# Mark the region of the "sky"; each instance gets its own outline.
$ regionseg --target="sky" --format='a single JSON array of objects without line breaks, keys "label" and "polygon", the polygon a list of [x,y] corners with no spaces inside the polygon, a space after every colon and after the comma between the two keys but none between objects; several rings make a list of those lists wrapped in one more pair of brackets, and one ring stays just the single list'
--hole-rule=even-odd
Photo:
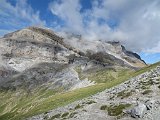
[{"label": "sky", "polygon": [[142,58],[148,63],[154,63],[160,60],[160,13],[160,0],[0,0],[0,37],[7,33],[33,25],[38,26],[47,27],[57,32],[69,32],[77,34],[81,34],[86,40],[92,40],[115,41],[119,41],[129,50],[139,53]]}]

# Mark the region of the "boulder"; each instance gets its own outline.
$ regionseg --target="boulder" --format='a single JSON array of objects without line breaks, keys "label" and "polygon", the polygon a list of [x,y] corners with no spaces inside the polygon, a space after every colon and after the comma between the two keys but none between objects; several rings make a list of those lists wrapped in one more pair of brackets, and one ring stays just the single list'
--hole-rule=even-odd
[{"label": "boulder", "polygon": [[146,101],[146,104],[145,102],[147,109],[147,110],[151,110],[154,106],[155,102],[154,100],[150,101]]},{"label": "boulder", "polygon": [[131,112],[130,110],[131,117],[138,118],[142,118],[146,112],[147,110],[146,104],[145,106],[143,103],[140,103],[132,109],[131,108]]}]

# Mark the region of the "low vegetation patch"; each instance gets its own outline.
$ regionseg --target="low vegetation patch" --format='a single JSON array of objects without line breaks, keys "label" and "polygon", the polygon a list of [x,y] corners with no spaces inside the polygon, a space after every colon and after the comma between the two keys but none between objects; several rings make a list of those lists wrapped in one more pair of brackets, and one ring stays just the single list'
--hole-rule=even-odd
[{"label": "low vegetation patch", "polygon": [[83,72],[81,68],[81,66],[79,66],[75,68],[75,70],[78,74],[78,76],[80,80],[84,80],[86,77]]},{"label": "low vegetation patch", "polygon": [[149,70],[156,68],[159,64],[160,66],[160,62],[157,62],[157,63],[150,65],[148,65],[148,66],[141,69],[137,71],[132,74],[132,77],[134,77],[148,71],[151,71]]},{"label": "low vegetation patch", "polygon": [[126,91],[124,90],[120,92],[117,94],[117,97],[120,97],[122,99],[126,98],[132,95],[132,91]]},{"label": "low vegetation patch", "polygon": [[143,95],[149,94],[154,91],[150,90],[144,90],[146,91],[142,92]]},{"label": "low vegetation patch", "polygon": [[77,114],[79,114],[77,112],[74,112],[70,113],[70,114],[68,118],[72,118]]},{"label": "low vegetation patch", "polygon": [[60,118],[61,116],[61,114],[57,114],[48,119],[49,120],[53,120],[57,118]]},{"label": "low vegetation patch", "polygon": [[100,107],[100,110],[107,110],[108,106],[107,108],[107,105],[104,105]]},{"label": "low vegetation patch", "polygon": [[141,85],[141,87],[139,88],[144,89],[150,89],[150,85],[144,86],[146,85]]},{"label": "low vegetation patch", "polygon": [[63,113],[61,117],[63,118],[68,116],[69,114],[69,112],[65,112],[67,113]]},{"label": "low vegetation patch", "polygon": [[95,101],[91,100],[84,103],[85,104],[90,104],[97,103]]},{"label": "low vegetation patch", "polygon": [[150,79],[146,81],[142,81],[141,84],[147,86],[155,84],[153,83],[155,82],[151,79]]},{"label": "low vegetation patch", "polygon": [[99,109],[103,110],[107,110],[108,114],[108,115],[113,116],[118,116],[122,114],[124,109],[125,109],[131,106],[130,104],[121,104],[117,105],[111,105],[109,106],[105,105],[101,106],[101,108]]},{"label": "low vegetation patch", "polygon": [[134,71],[130,69],[125,68],[127,69],[121,68],[116,68],[116,70],[113,68],[107,69],[109,68],[101,70],[100,70],[92,73],[92,72],[87,76],[89,80],[95,81],[97,83],[107,83],[111,81],[115,81],[120,80],[120,81],[125,79],[130,77],[128,76]]},{"label": "low vegetation patch", "polygon": [[78,109],[83,108],[83,105],[77,104],[79,105],[75,106],[75,109]]}]

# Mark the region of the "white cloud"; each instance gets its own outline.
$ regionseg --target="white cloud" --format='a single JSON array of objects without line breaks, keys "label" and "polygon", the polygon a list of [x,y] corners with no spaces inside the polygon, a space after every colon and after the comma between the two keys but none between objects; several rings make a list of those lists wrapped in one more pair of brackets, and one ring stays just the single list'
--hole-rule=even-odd
[{"label": "white cloud", "polygon": [[[147,51],[152,50],[152,52],[160,52],[158,48],[160,48],[160,44],[157,44],[160,40],[159,30],[160,26],[160,1],[158,0],[100,0],[103,2],[99,3],[98,4],[97,0],[93,0],[92,3],[92,8],[88,9],[83,12],[80,12],[81,8],[80,0],[62,0],[60,1],[55,1],[51,3],[49,7],[52,13],[60,18],[64,21],[66,26],[65,26],[61,29],[70,31],[71,32],[79,33],[83,35],[88,39],[118,40],[121,41],[131,50],[138,51],[143,51],[143,52]],[[118,25],[113,29],[106,23],[109,21],[113,20],[113,19],[117,21]],[[100,24],[100,20],[104,20],[104,23]]]},{"label": "white cloud", "polygon": [[[1,0],[0,3],[0,21],[1,25],[0,23],[1,28],[0,31],[11,30],[19,29],[25,27],[32,25],[38,25],[42,26],[46,24],[45,21],[42,21],[39,16],[39,11],[34,11],[30,5],[28,4],[26,0],[16,0],[16,5],[14,6],[11,4],[6,0]],[[3,34],[2,32],[1,34]]]},{"label": "white cloud", "polygon": [[78,33],[81,32],[82,32],[84,26],[83,25],[83,20],[81,15],[80,12],[81,7],[79,3],[79,0],[63,0],[63,1],[61,4],[59,1],[55,1],[50,4],[49,7],[52,13],[58,16],[62,19],[63,19],[66,24],[66,29],[68,29],[68,31],[71,30],[73,30]]},{"label": "white cloud", "polygon": [[147,49],[146,52],[149,53],[160,53],[160,41],[159,41],[156,46],[150,49]]}]

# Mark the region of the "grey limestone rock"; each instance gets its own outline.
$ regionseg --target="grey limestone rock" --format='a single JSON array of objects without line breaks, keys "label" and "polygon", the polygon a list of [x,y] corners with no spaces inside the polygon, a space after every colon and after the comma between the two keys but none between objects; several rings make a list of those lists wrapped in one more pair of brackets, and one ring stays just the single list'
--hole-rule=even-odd
[{"label": "grey limestone rock", "polygon": [[132,117],[137,118],[142,118],[146,112],[147,110],[147,108],[145,104],[141,103],[139,103],[139,104],[132,109],[131,109],[130,113]]}]

